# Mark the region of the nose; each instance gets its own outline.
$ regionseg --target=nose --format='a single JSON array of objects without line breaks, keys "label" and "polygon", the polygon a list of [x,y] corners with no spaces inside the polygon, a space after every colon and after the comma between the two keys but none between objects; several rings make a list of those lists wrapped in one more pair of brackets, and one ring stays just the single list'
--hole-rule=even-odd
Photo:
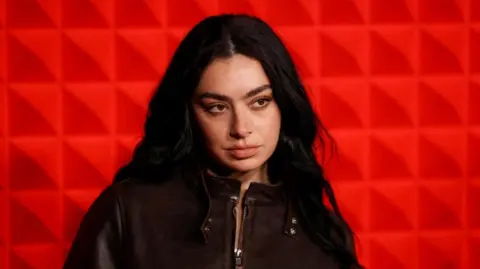
[{"label": "nose", "polygon": [[230,136],[239,139],[247,137],[248,135],[252,133],[251,126],[251,120],[248,115],[248,113],[240,111],[236,111],[236,113],[232,113],[232,120],[230,130]]}]

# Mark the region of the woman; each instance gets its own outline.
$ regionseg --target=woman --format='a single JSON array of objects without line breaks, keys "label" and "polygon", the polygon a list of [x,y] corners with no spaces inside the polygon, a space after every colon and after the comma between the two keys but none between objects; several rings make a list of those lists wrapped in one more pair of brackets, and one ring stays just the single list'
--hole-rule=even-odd
[{"label": "woman", "polygon": [[[168,269],[206,268],[210,269],[231,268],[264,269],[360,268],[355,252],[352,232],[339,213],[330,185],[324,178],[322,167],[317,163],[313,147],[318,140],[324,145],[323,135],[329,135],[317,119],[287,50],[272,29],[260,19],[244,15],[220,15],[207,18],[194,27],[179,45],[150,103],[142,140],[136,148],[131,162],[118,172],[114,184],[108,186],[94,202],[84,217],[64,265],[64,269],[83,268],[163,268]],[[328,196],[333,212],[324,204],[323,193]]]}]

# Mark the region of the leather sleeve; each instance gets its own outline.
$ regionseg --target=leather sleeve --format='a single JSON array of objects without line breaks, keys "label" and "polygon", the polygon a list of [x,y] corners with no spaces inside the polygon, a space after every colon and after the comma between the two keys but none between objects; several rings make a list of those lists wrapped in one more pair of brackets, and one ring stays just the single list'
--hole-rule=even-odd
[{"label": "leather sleeve", "polygon": [[85,214],[81,222],[64,263],[63,269],[116,269],[121,268],[121,264],[120,257],[122,257],[122,209],[113,185],[105,188],[91,205]]}]

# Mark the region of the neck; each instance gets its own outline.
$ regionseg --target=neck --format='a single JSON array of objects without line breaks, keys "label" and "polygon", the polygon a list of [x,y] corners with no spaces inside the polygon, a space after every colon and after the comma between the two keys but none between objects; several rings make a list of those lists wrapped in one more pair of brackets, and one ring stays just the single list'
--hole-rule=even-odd
[{"label": "neck", "polygon": [[207,168],[206,172],[211,175],[216,176],[227,178],[240,181],[242,184],[242,188],[249,186],[251,182],[269,184],[269,179],[267,165],[266,163],[263,165],[255,169],[247,171],[236,171],[226,168],[210,158],[205,158],[202,166]]},{"label": "neck", "polygon": [[234,171],[213,165],[210,165],[206,172],[214,176],[218,176],[240,181],[242,185],[251,183],[251,182],[267,184],[269,183],[269,179],[267,170],[267,166],[266,164],[258,168],[247,171]]},{"label": "neck", "polygon": [[226,177],[232,180],[236,180],[241,182],[239,197],[241,201],[246,191],[250,186],[252,182],[265,184],[269,184],[268,175],[266,165],[265,165],[257,169],[244,172],[236,172],[236,171],[225,174],[226,173],[220,174],[216,173],[213,169],[208,169],[206,172],[214,176],[219,176]]},{"label": "neck", "polygon": [[268,175],[266,171],[266,167],[262,167],[257,169],[244,172],[232,171],[228,173],[215,171],[217,170],[208,169],[208,173],[209,173],[215,176],[227,177],[233,180],[237,180],[243,183],[249,182],[264,183],[269,183]]}]

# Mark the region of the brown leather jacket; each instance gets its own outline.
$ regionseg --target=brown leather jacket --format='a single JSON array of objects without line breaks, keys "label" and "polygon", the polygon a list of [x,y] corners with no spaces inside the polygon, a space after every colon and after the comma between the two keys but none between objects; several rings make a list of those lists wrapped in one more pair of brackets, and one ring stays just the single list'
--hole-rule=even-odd
[{"label": "brown leather jacket", "polygon": [[308,238],[291,204],[279,185],[251,184],[245,195],[245,211],[239,252],[234,253],[235,221],[234,208],[240,188],[240,183],[234,180],[208,176],[199,176],[195,179],[187,179],[183,173],[161,183],[148,183],[135,180],[128,180],[108,186],[94,202],[85,215],[64,264],[64,269],[115,269],[119,268],[152,269],[288,269],[337,269],[338,265]]}]

